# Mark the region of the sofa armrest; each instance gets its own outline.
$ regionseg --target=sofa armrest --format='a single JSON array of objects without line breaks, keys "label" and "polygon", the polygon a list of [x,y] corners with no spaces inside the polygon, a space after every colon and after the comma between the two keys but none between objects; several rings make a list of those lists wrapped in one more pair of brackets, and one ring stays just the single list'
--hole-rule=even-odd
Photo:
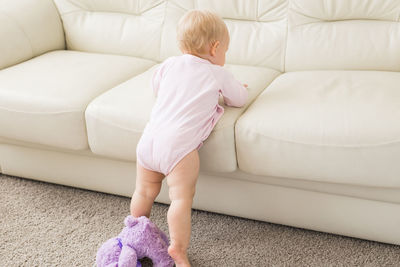
[{"label": "sofa armrest", "polygon": [[24,61],[52,50],[65,49],[65,40],[61,20],[58,12],[52,0],[2,0],[0,3],[0,70]]}]

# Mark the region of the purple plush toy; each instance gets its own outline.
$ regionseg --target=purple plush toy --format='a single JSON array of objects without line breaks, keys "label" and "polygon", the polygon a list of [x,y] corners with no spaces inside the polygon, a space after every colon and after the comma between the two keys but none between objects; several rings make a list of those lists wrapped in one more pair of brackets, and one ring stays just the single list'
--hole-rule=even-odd
[{"label": "purple plush toy", "polygon": [[125,226],[118,236],[110,239],[103,244],[98,251],[96,257],[96,263],[98,267],[132,267],[141,266],[139,259],[146,257],[151,259],[154,267],[174,267],[174,262],[168,253],[169,240],[165,234],[152,222],[148,218],[144,216],[137,218],[130,215],[125,218],[124,222]]}]

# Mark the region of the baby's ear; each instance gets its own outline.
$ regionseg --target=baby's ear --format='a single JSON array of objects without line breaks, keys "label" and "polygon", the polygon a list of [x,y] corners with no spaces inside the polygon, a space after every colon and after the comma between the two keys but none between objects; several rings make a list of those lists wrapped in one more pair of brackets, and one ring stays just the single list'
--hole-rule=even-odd
[{"label": "baby's ear", "polygon": [[124,221],[125,226],[130,227],[132,227],[138,223],[138,219],[134,217],[131,215],[130,215],[126,217]]},{"label": "baby's ear", "polygon": [[211,56],[215,56],[217,48],[218,48],[220,42],[218,41],[213,42],[215,43],[211,43],[210,50],[210,54]]}]

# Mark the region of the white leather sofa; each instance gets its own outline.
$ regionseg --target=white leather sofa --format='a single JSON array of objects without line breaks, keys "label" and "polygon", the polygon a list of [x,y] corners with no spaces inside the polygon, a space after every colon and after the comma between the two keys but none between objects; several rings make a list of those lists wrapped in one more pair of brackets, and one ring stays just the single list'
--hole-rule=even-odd
[{"label": "white leather sofa", "polygon": [[[249,84],[249,101],[244,108],[225,107],[225,113],[200,150],[201,168],[193,208],[331,233],[400,245],[400,4],[399,0],[329,0],[323,1],[301,0],[83,0],[8,0],[0,2],[0,173],[131,197],[134,189],[136,170],[136,146],[156,101],[149,83],[154,70],[160,62],[171,56],[180,54],[175,40],[177,20],[190,8],[209,8],[223,17],[230,31],[231,40],[226,67],[242,82]],[[168,189],[165,183],[157,202],[169,203]]]}]

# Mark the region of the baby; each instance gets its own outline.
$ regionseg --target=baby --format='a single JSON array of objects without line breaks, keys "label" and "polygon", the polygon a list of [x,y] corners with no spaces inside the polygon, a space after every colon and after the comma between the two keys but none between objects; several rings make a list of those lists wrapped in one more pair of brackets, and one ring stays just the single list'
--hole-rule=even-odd
[{"label": "baby", "polygon": [[200,165],[198,151],[224,112],[224,108],[218,104],[219,94],[222,94],[225,104],[229,106],[238,107],[244,106],[248,98],[247,85],[243,85],[235,79],[231,73],[224,69],[225,57],[229,44],[229,32],[223,20],[214,13],[204,10],[191,10],[180,19],[177,29],[179,47],[183,55],[167,58],[155,71],[152,81],[153,91],[157,99],[152,111],[150,119],[145,128],[137,147],[137,168],[136,187],[131,202],[131,215],[135,217],[150,216],[152,206],[161,189],[163,179],[167,176],[167,181],[171,203],[167,214],[171,243],[167,251],[174,260],[177,267],[190,265],[187,254],[190,241],[191,229],[191,209]]}]

